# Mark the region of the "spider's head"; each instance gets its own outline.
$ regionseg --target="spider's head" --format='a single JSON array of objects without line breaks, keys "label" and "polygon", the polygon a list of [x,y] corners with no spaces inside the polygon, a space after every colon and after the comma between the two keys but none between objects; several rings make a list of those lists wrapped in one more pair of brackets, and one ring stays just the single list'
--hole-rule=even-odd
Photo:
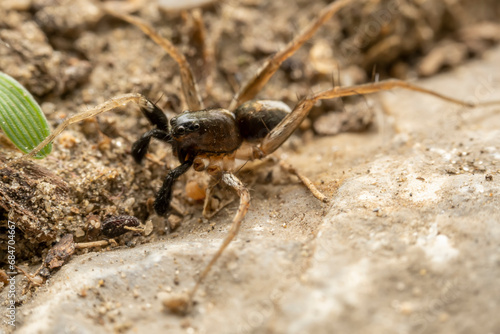
[{"label": "spider's head", "polygon": [[170,120],[170,134],[174,140],[183,140],[190,137],[194,137],[198,135],[201,129],[200,120],[197,113],[184,112],[184,113],[174,117]]},{"label": "spider's head", "polygon": [[234,114],[224,109],[218,108],[205,110],[195,111],[186,111],[174,117],[170,121],[170,135],[172,139],[171,143],[181,163],[184,162],[186,157],[195,157],[201,154],[207,153],[214,154],[221,154],[230,153],[237,149],[241,144],[242,140],[237,127]]}]

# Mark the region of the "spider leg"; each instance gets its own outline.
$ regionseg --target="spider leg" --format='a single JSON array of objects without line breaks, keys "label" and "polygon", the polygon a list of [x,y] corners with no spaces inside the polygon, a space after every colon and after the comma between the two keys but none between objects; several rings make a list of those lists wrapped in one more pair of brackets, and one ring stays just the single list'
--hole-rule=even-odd
[{"label": "spider leg", "polygon": [[203,209],[202,215],[207,219],[208,219],[212,217],[219,211],[211,212],[210,211],[210,204],[212,199],[212,195],[214,187],[219,183],[219,180],[218,180],[214,178],[210,178],[210,180],[206,190],[206,192]]},{"label": "spider leg", "polygon": [[294,131],[308,114],[310,110],[317,100],[329,99],[347,96],[370,94],[386,90],[391,90],[395,88],[401,88],[418,92],[436,97],[449,102],[471,108],[478,106],[474,104],[447,96],[428,89],[423,88],[401,80],[389,80],[347,87],[336,87],[313,95],[302,99],[295,107],[277,126],[273,128],[263,140],[259,148],[253,152],[255,158],[260,158],[274,152]]},{"label": "spider leg", "polygon": [[170,142],[171,138],[170,134],[166,131],[157,128],[150,130],[142,135],[138,140],[133,143],[131,153],[137,163],[141,163],[141,162],[146,154],[150,143],[151,138],[155,138],[166,142]]},{"label": "spider leg", "polygon": [[282,160],[280,160],[280,166],[289,173],[296,175],[299,179],[309,190],[313,195],[315,197],[321,201],[325,203],[329,202],[328,201],[328,197],[321,193],[311,181],[307,177],[302,174],[294,167],[288,163]]},{"label": "spider leg", "polygon": [[191,300],[202,282],[209,272],[214,264],[218,259],[237,234],[240,228],[242,220],[243,220],[248,210],[250,203],[250,195],[248,190],[238,178],[229,172],[224,172],[221,176],[222,181],[234,189],[238,194],[240,198],[240,202],[238,210],[233,219],[231,227],[225,239],[217,251],[201,273],[194,287],[189,293],[189,299]]},{"label": "spider leg", "polygon": [[154,103],[148,99],[144,97],[140,102],[139,106],[141,111],[151,124],[157,127],[157,128],[166,132],[170,131],[169,121],[163,111]]},{"label": "spider leg", "polygon": [[391,90],[396,88],[400,88],[418,92],[429,95],[431,95],[442,100],[455,104],[471,108],[477,107],[482,104],[476,104],[464,101],[441,94],[429,89],[424,88],[402,80],[392,79],[347,87],[337,87],[318,93],[313,96],[314,101],[347,96],[371,94],[381,91]]},{"label": "spider leg", "polygon": [[168,212],[172,198],[172,189],[174,182],[192,166],[193,162],[192,160],[188,160],[169,172],[165,178],[164,182],[162,186],[157,194],[154,204],[154,209],[158,215],[163,216]]},{"label": "spider leg", "polygon": [[[477,105],[446,96],[431,90],[423,88],[401,80],[388,80],[379,82],[365,84],[347,87],[336,87],[313,95],[302,99],[297,104],[294,109],[283,118],[280,123],[270,130],[268,134],[264,137],[259,146],[255,146],[238,156],[240,159],[245,157],[248,159],[260,159],[272,153],[283,144],[296,129],[308,114],[310,110],[318,100],[335,98],[354,95],[372,94],[381,91],[401,88],[414,91],[433,96],[440,99],[456,104],[472,108],[481,105],[487,105],[492,103],[483,103]],[[285,162],[281,162],[281,166],[286,170],[298,176],[305,186],[310,189],[314,196],[323,201],[327,199],[324,195],[319,192],[311,181],[301,174],[294,168]]]},{"label": "spider leg", "polygon": [[[282,122],[292,111],[288,106],[282,102],[265,100],[247,101],[239,106],[234,112],[242,137],[250,142],[254,142],[267,137],[271,130]],[[324,202],[328,202],[328,198],[320,192],[310,180],[289,164],[281,160],[280,165],[283,169],[289,173],[296,175],[301,181],[311,192],[315,197]],[[235,154],[238,159],[248,160],[259,159],[265,156],[258,147],[250,144],[240,148]]]},{"label": "spider leg", "polygon": [[171,137],[169,133],[170,129],[169,123],[167,117],[159,107],[148,99],[145,98],[141,100],[140,109],[144,116],[148,119],[151,124],[156,126],[156,128],[149,131],[144,134],[133,144],[131,153],[137,163],[140,163],[143,159],[149,146],[151,138],[156,138],[166,142],[170,141]]},{"label": "spider leg", "polygon": [[287,114],[283,120],[267,134],[262,141],[259,147],[254,148],[253,158],[260,159],[272,153],[284,143],[288,138],[297,128],[308,114],[316,101],[315,96],[303,98],[295,107],[291,113]]},{"label": "spider leg", "polygon": [[238,210],[233,219],[229,232],[221,245],[210,261],[201,273],[196,282],[194,287],[186,294],[181,294],[167,299],[163,301],[164,306],[171,312],[179,314],[186,314],[192,305],[194,296],[199,287],[208,274],[215,263],[220,257],[224,251],[237,234],[249,207],[250,197],[249,191],[247,189],[237,177],[228,172],[221,172],[219,178],[225,183],[236,190],[240,198],[240,202]]},{"label": "spider leg", "polygon": [[60,133],[70,125],[95,116],[102,113],[109,111],[118,107],[123,106],[130,102],[133,102],[141,106],[142,101],[146,98],[140,94],[132,94],[128,94],[117,96],[95,107],[76,114],[66,119],[47,137],[30,152],[8,163],[9,165],[34,156],[47,145],[55,139]]},{"label": "spider leg", "polygon": [[291,56],[306,42],[313,36],[318,29],[336,13],[352,1],[350,0],[337,0],[326,7],[314,21],[303,31],[287,44],[285,48],[269,58],[266,62],[258,71],[239,91],[233,99],[228,110],[232,111],[235,110],[238,106],[247,101],[253,99],[278,69],[283,62]]},{"label": "spider leg", "polygon": [[182,89],[184,97],[188,106],[189,110],[193,111],[205,109],[202,100],[190,66],[185,57],[170,41],[162,37],[148,24],[141,19],[130,15],[120,13],[104,6],[101,8],[107,13],[134,25],[140,29],[157,44],[163,48],[174,60],[178,64],[180,71],[182,85]]}]

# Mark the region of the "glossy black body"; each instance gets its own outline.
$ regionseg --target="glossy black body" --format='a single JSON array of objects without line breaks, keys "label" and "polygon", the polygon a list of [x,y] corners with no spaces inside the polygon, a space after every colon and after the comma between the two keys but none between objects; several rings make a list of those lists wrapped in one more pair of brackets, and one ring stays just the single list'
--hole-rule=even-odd
[{"label": "glossy black body", "polygon": [[239,148],[242,142],[242,138],[239,131],[234,114],[224,109],[212,109],[192,112],[185,112],[171,119],[170,123],[172,139],[171,143],[174,151],[182,164],[188,157],[194,157],[202,153],[215,154],[231,153]]},{"label": "glossy black body", "polygon": [[290,112],[290,108],[281,102],[273,101],[249,101],[238,108],[234,114],[224,109],[213,109],[197,111],[186,111],[168,121],[163,111],[147,99],[141,106],[141,110],[150,122],[157,127],[145,133],[133,144],[132,153],[135,160],[140,163],[146,154],[151,138],[155,138],[168,143],[172,145],[173,151],[181,164],[177,167],[169,171],[157,195],[154,205],[155,212],[160,215],[165,215],[168,211],[172,197],[172,190],[175,180],[190,169],[196,157],[200,155],[219,155],[230,154],[236,151],[244,141],[254,142],[263,138]]},{"label": "glossy black body", "polygon": [[278,101],[248,101],[235,110],[235,114],[236,120],[241,137],[245,140],[251,142],[256,142],[265,137],[270,131],[272,129],[279,124],[284,117],[291,111],[287,105]]}]

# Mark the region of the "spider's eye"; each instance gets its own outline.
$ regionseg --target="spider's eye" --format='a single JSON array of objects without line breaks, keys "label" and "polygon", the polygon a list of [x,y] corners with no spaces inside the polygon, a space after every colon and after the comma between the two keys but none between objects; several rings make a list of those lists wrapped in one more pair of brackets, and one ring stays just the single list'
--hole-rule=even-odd
[{"label": "spider's eye", "polygon": [[183,135],[185,132],[185,128],[182,126],[178,126],[180,127],[177,127],[175,132],[180,135]]},{"label": "spider's eye", "polygon": [[193,123],[195,124],[191,124],[189,128],[190,131],[195,131],[199,130],[200,126],[198,123]]}]

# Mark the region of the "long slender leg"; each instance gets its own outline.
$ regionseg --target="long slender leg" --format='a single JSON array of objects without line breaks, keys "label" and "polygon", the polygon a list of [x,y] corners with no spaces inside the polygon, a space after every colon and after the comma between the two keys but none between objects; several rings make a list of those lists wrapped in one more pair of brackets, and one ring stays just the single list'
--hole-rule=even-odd
[{"label": "long slender leg", "polygon": [[203,64],[203,79],[205,83],[205,93],[207,96],[209,95],[213,85],[215,68],[216,63],[214,58],[215,56],[214,43],[212,42],[217,34],[213,31],[211,31],[211,39],[207,34],[206,27],[203,18],[202,12],[200,8],[197,8],[192,10],[191,14],[195,25],[195,29],[194,33],[200,45],[202,54]]},{"label": "long slender leg", "polygon": [[239,179],[231,173],[224,172],[221,176],[221,180],[232,188],[236,190],[240,198],[240,204],[237,213],[233,219],[231,227],[225,239],[217,251],[201,273],[193,289],[188,292],[187,296],[183,296],[166,301],[164,304],[169,310],[175,313],[186,313],[192,303],[193,298],[196,292],[216,261],[217,261],[227,247],[236,236],[240,228],[242,222],[248,210],[250,201],[250,196],[249,192]]},{"label": "long slender leg", "polygon": [[294,167],[288,163],[282,160],[280,162],[280,166],[288,172],[297,176],[302,183],[307,187],[316,198],[323,202],[328,202],[328,197],[321,193],[311,181],[307,177],[302,174]]},{"label": "long slender leg", "polygon": [[317,30],[337,12],[351,2],[351,0],[337,0],[326,7],[320,14],[316,20],[311,23],[311,25],[289,42],[284,49],[278,52],[269,59],[266,62],[258,71],[255,76],[250,79],[240,90],[233,99],[230,105],[229,110],[233,111],[240,105],[248,100],[253,99],[278,69],[283,62],[291,56],[308,40],[312,37]]},{"label": "long slender leg", "polygon": [[202,215],[207,219],[211,218],[214,214],[213,212],[209,212],[210,210],[210,205],[212,197],[213,189],[219,182],[219,180],[211,177],[209,183],[207,187]]},{"label": "long slender leg", "polygon": [[[298,102],[294,109],[288,114],[283,119],[279,124],[272,129],[262,141],[259,147],[255,147],[238,155],[239,159],[260,159],[274,152],[293,133],[308,114],[315,102],[319,100],[355,95],[370,94],[385,90],[390,90],[396,88],[402,88],[434,96],[440,99],[456,104],[468,107],[485,106],[497,103],[493,102],[481,103],[477,105],[456,99],[400,80],[389,80],[348,87],[336,87],[305,98]],[[281,164],[283,168],[299,177],[306,187],[310,189],[314,196],[323,201],[327,200],[326,196],[319,192],[311,181],[301,174],[289,164],[282,162]]]},{"label": "long slender leg", "polygon": [[147,98],[139,94],[125,94],[113,98],[95,107],[78,113],[66,119],[47,137],[37,146],[30,152],[17,159],[10,161],[8,165],[18,162],[25,159],[34,157],[38,152],[51,142],[65,129],[70,125],[95,116],[102,113],[109,111],[118,107],[123,106],[130,102],[133,102],[139,105],[145,102],[140,102]]},{"label": "long slender leg", "polygon": [[313,98],[315,101],[319,100],[328,99],[347,96],[371,94],[381,91],[391,90],[396,88],[400,88],[410,90],[437,97],[437,98],[459,105],[471,108],[482,105],[483,104],[476,104],[464,101],[441,94],[429,89],[423,88],[405,81],[394,79],[346,87],[340,87],[338,86],[328,90],[315,94]]},{"label": "long slender leg", "polygon": [[168,142],[171,140],[171,135],[166,131],[155,128],[143,134],[138,140],[133,143],[131,153],[137,163],[141,163],[141,162],[146,154],[152,137],[163,141]]},{"label": "long slender leg", "polygon": [[[265,138],[273,128],[277,126],[291,111],[290,107],[282,102],[275,101],[256,100],[246,102],[237,108],[234,113],[239,127],[241,136],[247,140],[253,141]],[[311,192],[315,197],[324,202],[328,202],[328,198],[320,192],[310,180],[289,164],[282,160],[279,163],[282,169],[297,176],[300,180]],[[243,160],[259,158],[262,154],[257,147],[245,146],[236,152],[236,157]],[[253,151],[261,155],[254,156]]]},{"label": "long slender leg", "polygon": [[232,174],[227,172],[222,174],[221,179],[222,181],[234,189],[238,194],[240,198],[240,204],[237,212],[234,218],[230,229],[224,241],[200,275],[194,288],[189,293],[191,300],[199,286],[207,275],[213,265],[221,255],[237,234],[240,228],[242,220],[243,220],[248,210],[250,203],[250,196],[249,192],[239,179]]},{"label": "long slender leg", "polygon": [[121,19],[134,25],[140,29],[156,43],[164,49],[176,62],[179,66],[182,84],[182,91],[189,109],[192,111],[202,110],[204,107],[199,90],[194,78],[191,68],[184,55],[168,40],[162,37],[148,24],[139,18],[129,15],[117,12],[105,6],[101,6],[104,11],[111,15]]},{"label": "long slender leg", "polygon": [[305,98],[298,102],[295,108],[274,128],[270,132],[263,140],[259,148],[261,152],[254,152],[254,155],[262,157],[274,152],[289,137],[305,118],[316,101],[325,99],[329,99],[347,96],[370,94],[386,90],[391,90],[395,88],[401,88],[418,92],[425,94],[434,96],[440,99],[456,104],[471,108],[485,104],[474,104],[450,97],[444,95],[412,84],[401,80],[389,80],[347,87],[336,87]]},{"label": "long slender leg", "polygon": [[174,182],[192,166],[193,162],[192,160],[188,160],[169,172],[165,178],[164,182],[158,193],[154,203],[154,208],[157,214],[161,216],[165,215],[168,211],[172,197],[172,189]]},{"label": "long slender leg", "polygon": [[218,206],[211,211],[210,208],[211,204],[213,200],[213,190],[217,183],[213,185],[213,186],[209,185],[206,192],[206,197],[204,203],[203,211],[202,214],[205,219],[210,219],[213,217],[228,205],[232,203],[234,200],[234,198],[224,199],[218,203]]}]

